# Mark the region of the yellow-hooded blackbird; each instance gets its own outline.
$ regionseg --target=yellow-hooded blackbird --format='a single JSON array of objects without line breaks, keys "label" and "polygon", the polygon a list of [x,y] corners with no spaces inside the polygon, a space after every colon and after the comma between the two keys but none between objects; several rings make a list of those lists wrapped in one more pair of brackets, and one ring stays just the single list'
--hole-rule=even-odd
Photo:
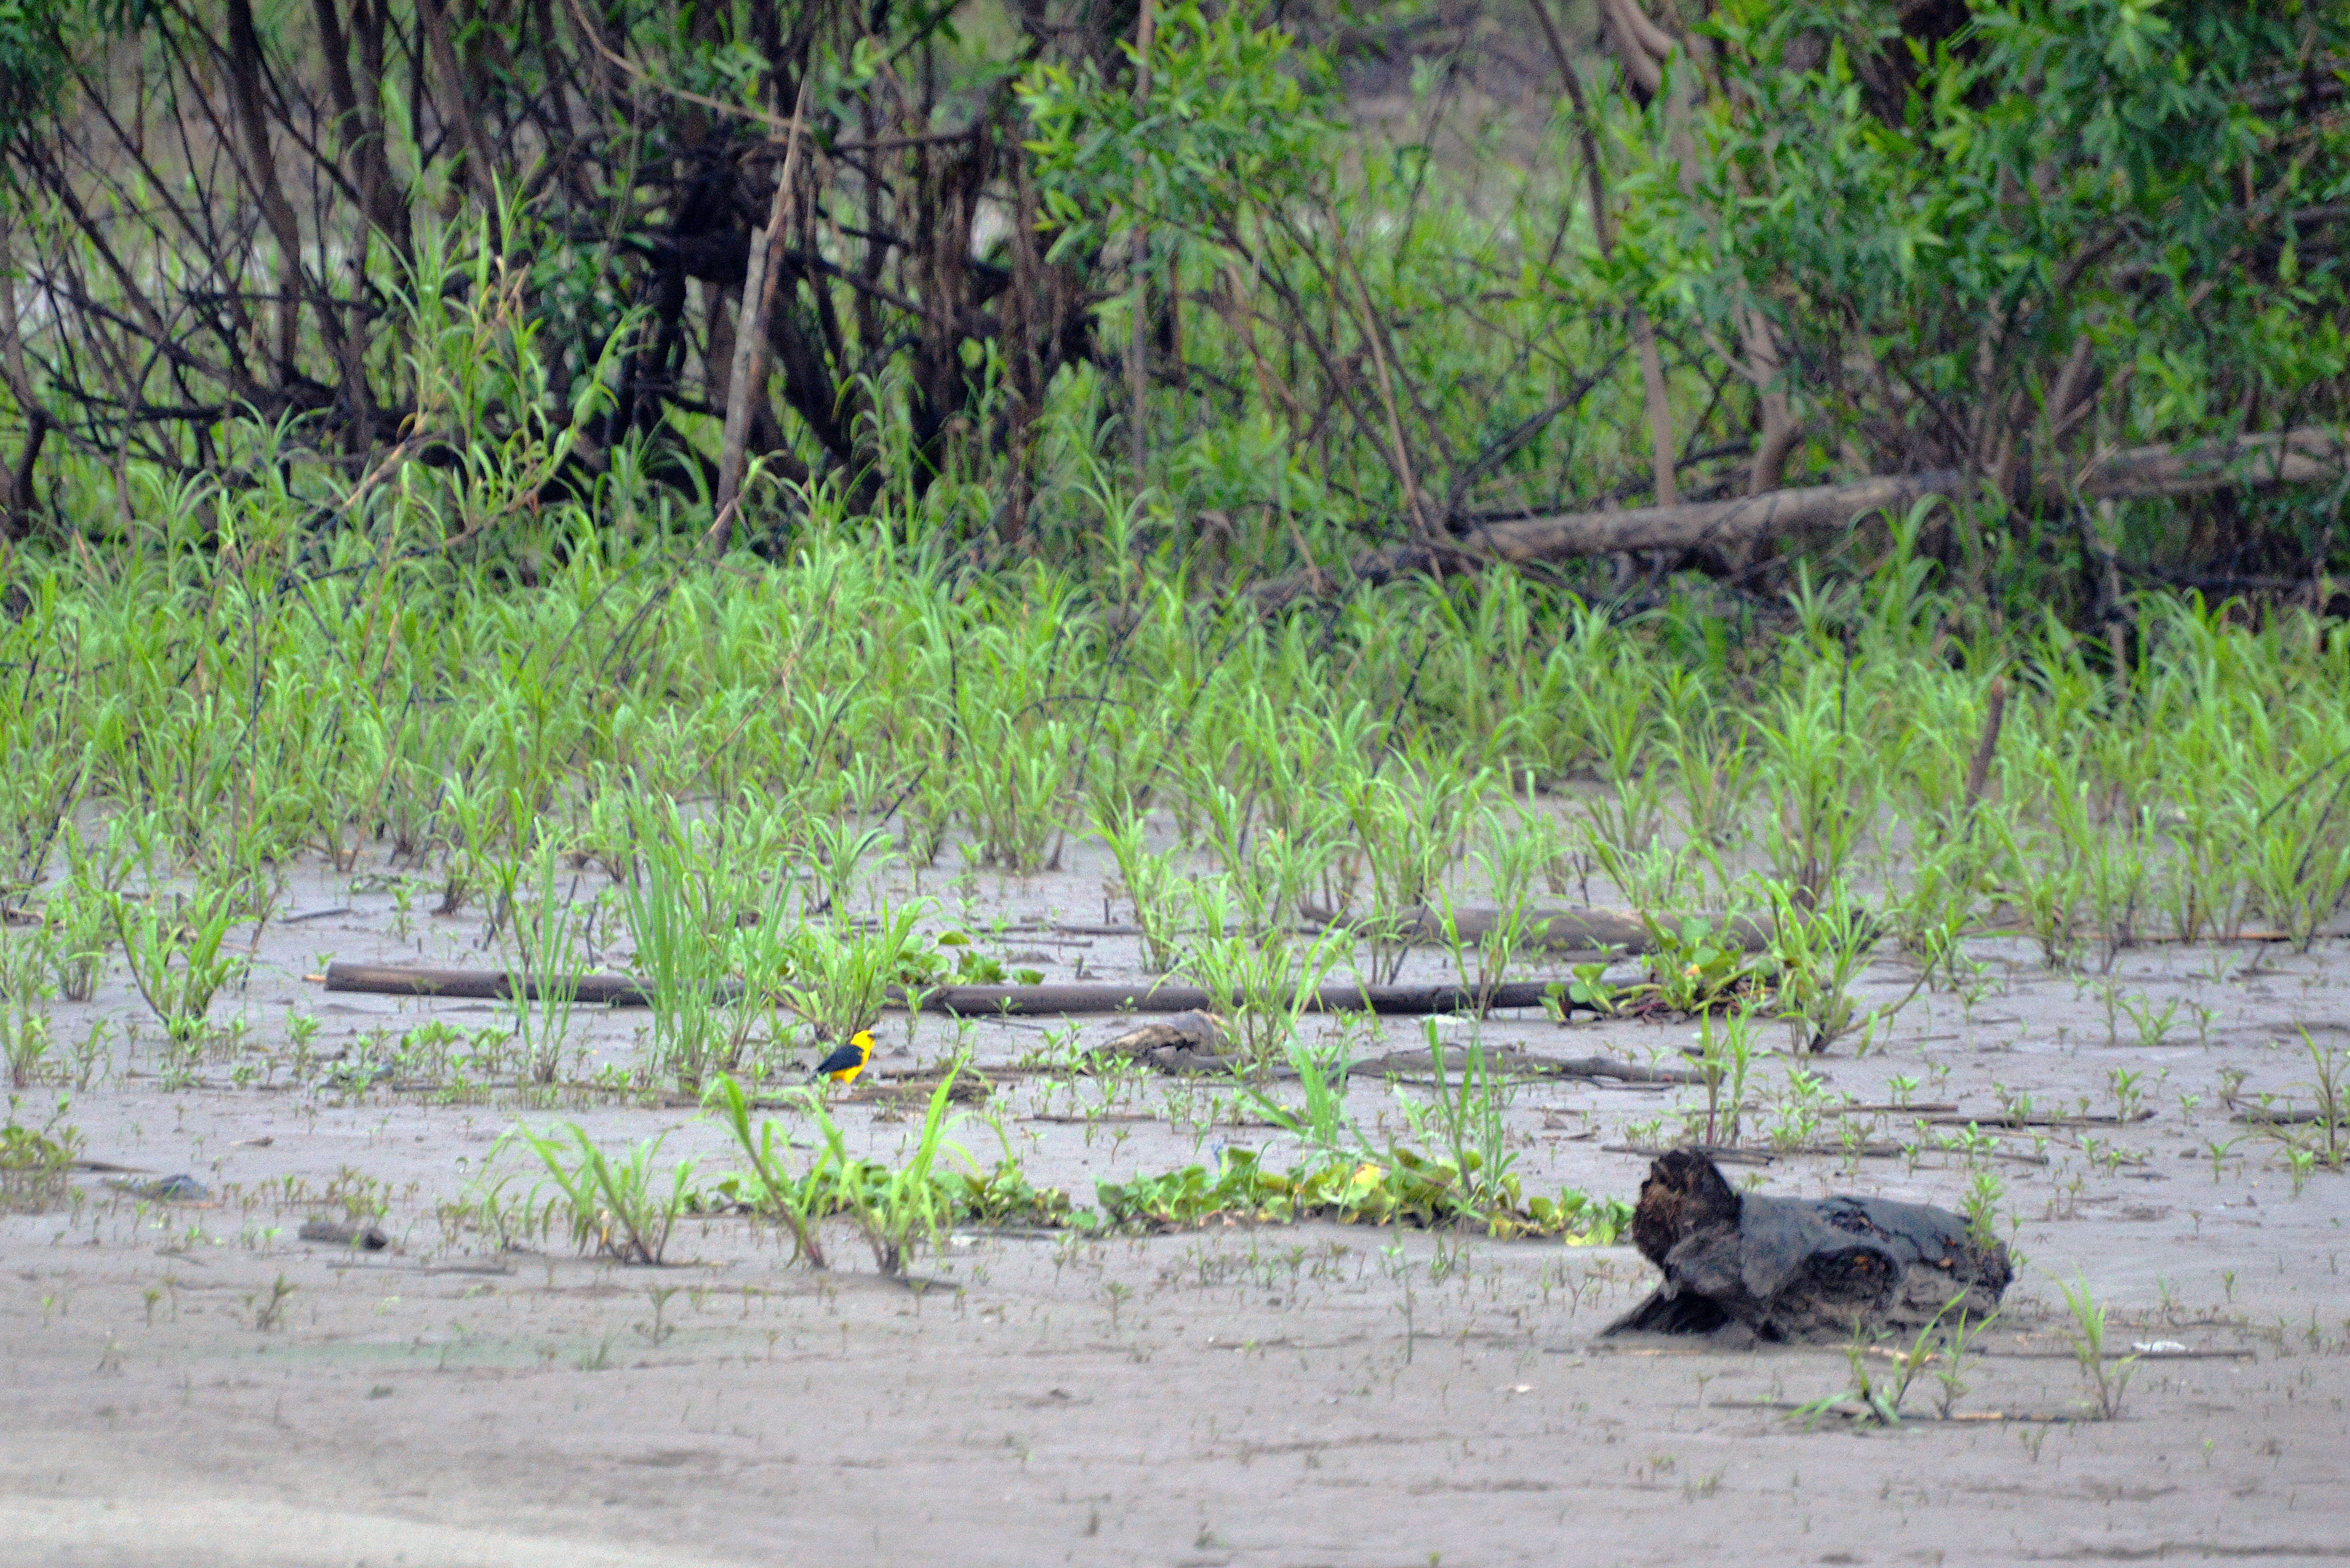
[{"label": "yellow-hooded blackbird", "polygon": [[812,1075],[812,1081],[827,1078],[842,1084],[851,1083],[866,1066],[873,1051],[874,1041],[870,1032],[860,1030],[823,1059]]}]

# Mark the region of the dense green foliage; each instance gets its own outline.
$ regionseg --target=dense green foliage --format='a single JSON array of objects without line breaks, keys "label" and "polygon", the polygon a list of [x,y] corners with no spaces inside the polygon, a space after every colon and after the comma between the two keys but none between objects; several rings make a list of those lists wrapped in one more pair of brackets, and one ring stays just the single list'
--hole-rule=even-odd
[{"label": "dense green foliage", "polygon": [[751,400],[754,542],[772,555],[837,507],[889,527],[1076,559],[1107,513],[1137,565],[1170,549],[1211,577],[1332,560],[1375,538],[1462,538],[1482,520],[1644,499],[1659,446],[1681,499],[1879,472],[1960,469],[1988,483],[1921,539],[1976,592],[2062,602],[2076,624],[2116,617],[2126,573],[2273,590],[2324,564],[2341,487],[2158,486],[2105,517],[2073,500],[2078,476],[2117,448],[2333,427],[2346,390],[2342,253],[2350,160],[2339,110],[2350,25],[2335,6],[1986,0],[1969,8],[1735,4],[1663,22],[1676,43],[1653,93],[1621,59],[1557,57],[1581,98],[1480,121],[1451,96],[1480,61],[1458,55],[1417,78],[1409,132],[1360,135],[1348,96],[1347,27],[1241,5],[1167,6],[1144,47],[1135,9],[967,5],[856,15],[821,4],[685,13],[619,2],[546,27],[525,7],[249,9],[235,0],[221,26],[182,9],[120,9],[59,37],[45,5],[0,10],[0,65],[18,128],[5,160],[13,253],[29,287],[0,348],[15,413],[54,425],[46,485],[8,501],[8,530],[120,550],[140,482],[261,483],[260,453],[346,530],[378,526],[353,492],[383,472],[439,503],[443,538],[530,569],[572,535],[695,532],[719,464],[749,238],[775,210],[787,215],[767,375]]},{"label": "dense green foliage", "polygon": [[0,146],[8,143],[35,125],[53,107],[66,71],[54,0],[0,0]]},{"label": "dense green foliage", "polygon": [[[2344,47],[2350,24],[2331,7],[2028,0],[1978,8],[1965,31],[1918,54],[1908,92],[1888,102],[1866,91],[1852,53],[1908,47],[1888,21],[1854,31],[1848,14],[1764,4],[1725,6],[1717,25],[1733,63],[1699,124],[1705,143],[1686,196],[1678,166],[1650,165],[1632,191],[1623,275],[1710,331],[1736,335],[1742,310],[1759,306],[1793,348],[1790,386],[1817,408],[1824,437],[1853,437],[1892,457],[1991,466],[2070,410],[2047,407],[2069,355],[2083,348],[2092,373],[2122,386],[2077,437],[2085,447],[2204,436],[2281,410],[2287,423],[2341,419],[2345,384],[2344,266],[2335,206],[2350,199],[2350,140],[2299,66]],[[1815,69],[1755,69],[1833,17],[1846,29]]]}]

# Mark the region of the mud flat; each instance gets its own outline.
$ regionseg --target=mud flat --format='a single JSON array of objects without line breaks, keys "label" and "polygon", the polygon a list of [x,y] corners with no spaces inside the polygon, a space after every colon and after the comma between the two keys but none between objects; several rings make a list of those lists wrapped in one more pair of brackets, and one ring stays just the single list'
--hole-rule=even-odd
[{"label": "mud flat", "polygon": [[[658,1270],[579,1256],[560,1233],[521,1251],[493,1247],[463,1218],[486,1191],[526,1192],[534,1171],[497,1140],[512,1125],[575,1123],[610,1145],[663,1132],[706,1181],[733,1168],[721,1128],[688,1105],[345,1073],[373,1044],[500,1025],[495,1003],[327,995],[307,981],[324,954],[371,962],[482,963],[479,927],[400,912],[385,887],[304,873],[291,912],[339,911],[265,928],[245,993],[216,1003],[244,1038],[168,1089],[127,992],[56,1009],[61,1041],[111,1020],[109,1068],[70,1099],[86,1169],[56,1201],[0,1218],[0,1353],[11,1396],[0,1435],[0,1554],[12,1563],[654,1564],[781,1561],[1312,1564],[1797,1562],[2334,1561],[2350,1554],[2347,1177],[2293,1169],[2282,1139],[2242,1110],[2310,1104],[2313,1054],[2350,1044],[2345,943],[2132,948],[2107,978],[2048,973],[2023,943],[1977,941],[1978,993],[1921,995],[1867,1056],[1759,1060],[1729,1177],[1759,1192],[1808,1198],[1836,1191],[1976,1210],[2020,1257],[2006,1310],[1960,1359],[1919,1364],[1892,1426],[1867,1417],[1846,1346],[1718,1347],[1705,1339],[1597,1336],[1657,1281],[1634,1249],[1356,1225],[1218,1225],[1153,1235],[960,1231],[915,1264],[918,1289],[880,1278],[845,1234],[826,1274],[795,1265],[776,1234],[734,1214],[687,1218]],[[1211,1159],[1224,1147],[1295,1153],[1222,1084],[1003,1069],[1117,1033],[1121,1020],[967,1022],[886,1021],[877,1078],[967,1047],[999,1087],[960,1141],[1087,1202],[1094,1181]],[[1553,1079],[1520,1085],[1506,1114],[1526,1189],[1630,1197],[1699,1090]],[[1674,1063],[1693,1032],[1686,1023],[1556,1023],[1532,1012],[1485,1021],[1487,1044]],[[1098,920],[1092,868],[976,888],[972,929]],[[1006,929],[983,945],[1053,980],[1142,974],[1131,939]],[[582,1013],[583,1072],[633,1060],[642,1012]],[[837,1113],[855,1141],[886,1159],[912,1131],[902,1111],[857,1103]],[[1423,1040],[1419,1021],[1314,1020],[1371,1055]],[[1356,1078],[1346,1108],[1367,1128],[1400,1126],[1400,1087]],[[2106,1310],[2102,1399],[2064,1286]],[[299,1239],[319,1217],[374,1223],[382,1249]],[[1887,959],[1855,989],[1868,1005],[1908,989],[1910,971]],[[1909,1345],[1879,1345],[1858,1362],[1880,1391]],[[197,1202],[146,1187],[181,1174],[203,1187]],[[1447,979],[1435,956],[1416,955],[1404,978]]]}]

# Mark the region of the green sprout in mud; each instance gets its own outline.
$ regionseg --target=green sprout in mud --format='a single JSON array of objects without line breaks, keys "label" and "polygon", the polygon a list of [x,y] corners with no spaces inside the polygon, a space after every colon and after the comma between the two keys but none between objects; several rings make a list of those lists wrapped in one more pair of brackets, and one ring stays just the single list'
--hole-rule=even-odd
[{"label": "green sprout in mud", "polygon": [[[1904,1403],[1921,1372],[1931,1366],[1939,1390],[1936,1409],[1942,1419],[1950,1419],[1959,1400],[1969,1391],[1962,1374],[1970,1344],[1998,1314],[1978,1318],[1960,1309],[1967,1298],[1963,1292],[1950,1297],[1918,1331],[1906,1347],[1889,1351],[1877,1343],[1881,1336],[1856,1324],[1845,1350],[1851,1384],[1847,1389],[1797,1407],[1792,1415],[1810,1428],[1828,1414],[1844,1415],[1858,1427],[1897,1428],[1904,1421]],[[1889,1358],[1891,1368],[1880,1378],[1870,1368],[1875,1357]]]},{"label": "green sprout in mud", "polygon": [[792,1238],[795,1256],[820,1271],[828,1266],[821,1229],[828,1216],[845,1216],[864,1234],[879,1270],[886,1275],[903,1276],[921,1248],[935,1245],[946,1226],[959,1217],[980,1216],[995,1222],[1018,1218],[1047,1221],[1066,1210],[1066,1201],[1027,1187],[1006,1146],[1006,1164],[983,1176],[966,1149],[951,1136],[961,1118],[950,1109],[959,1063],[941,1076],[927,1099],[923,1119],[902,1165],[857,1158],[848,1152],[845,1133],[819,1096],[804,1088],[794,1090],[785,1103],[814,1124],[819,1143],[805,1171],[792,1171],[792,1140],[775,1121],[751,1127],[748,1099],[733,1079],[722,1077],[712,1087],[711,1097],[749,1168],[743,1175],[723,1179],[712,1189],[719,1199],[740,1203],[781,1223]]},{"label": "green sprout in mud", "polygon": [[621,1155],[607,1154],[577,1123],[544,1135],[518,1127],[512,1136],[539,1159],[556,1192],[547,1202],[564,1211],[574,1245],[629,1264],[661,1264],[673,1227],[687,1209],[693,1161],[678,1161],[664,1173],[655,1164],[666,1134],[646,1139]]},{"label": "green sprout in mud", "polygon": [[2095,1299],[2085,1277],[2072,1282],[2059,1282],[2074,1326],[2072,1348],[2089,1392],[2088,1409],[2098,1419],[2114,1420],[2122,1414],[2126,1392],[2139,1364],[2137,1355],[2116,1355],[2106,1350],[2107,1308]]},{"label": "green sprout in mud", "polygon": [[174,895],[140,899],[116,897],[111,912],[117,936],[124,950],[134,985],[178,1048],[191,1047],[206,1029],[208,1010],[215,994],[244,975],[248,961],[224,950],[228,931],[239,913],[240,892],[234,887],[215,886],[185,897]]}]

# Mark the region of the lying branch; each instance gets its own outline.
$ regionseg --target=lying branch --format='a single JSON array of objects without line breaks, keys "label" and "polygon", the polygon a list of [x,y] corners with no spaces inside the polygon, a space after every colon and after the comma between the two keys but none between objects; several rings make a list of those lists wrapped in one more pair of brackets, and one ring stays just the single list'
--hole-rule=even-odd
[{"label": "lying branch", "polygon": [[2236,1112],[2229,1118],[2233,1124],[2263,1127],[2311,1126],[2337,1127],[2350,1121],[2350,1115],[2342,1111],[2319,1108],[2290,1108],[2279,1109],[2256,1107]]},{"label": "lying branch", "polygon": [[[1063,983],[1038,985],[970,985],[947,987],[920,993],[920,1011],[967,1016],[1206,1012],[1219,1000],[1203,988],[1159,983],[1133,985]],[[1479,989],[1456,985],[1369,985],[1337,983],[1320,986],[1307,1001],[1305,1011],[1316,1012],[1366,1012],[1386,1015],[1430,1015],[1478,1010]],[[1503,1009],[1540,1007],[1555,981],[1509,981],[1492,988],[1486,1004]],[[905,998],[893,994],[892,1005],[905,1005]]]},{"label": "lying branch", "polygon": [[2039,1115],[2021,1113],[1989,1115],[1936,1114],[1917,1118],[1928,1126],[2015,1129],[2052,1127],[2122,1127],[2154,1118],[2157,1113],[2151,1108],[2138,1108],[2126,1116],[2108,1115]]},{"label": "lying branch", "polygon": [[[457,1000],[506,1000],[515,995],[515,980],[507,971],[450,970],[330,962],[323,976],[326,992],[432,997]],[[644,983],[625,975],[590,974],[568,977],[557,985],[525,978],[520,981],[520,994],[532,1001],[565,995],[584,1004],[627,1007],[652,1005],[652,992]]]},{"label": "lying branch", "polygon": [[[1161,983],[1063,983],[1036,985],[959,985],[910,992],[892,987],[889,1007],[972,1017],[1207,1012],[1216,1000],[1203,988]],[[504,970],[448,970],[337,962],[328,966],[323,980],[327,992],[501,1001],[514,997],[517,984],[526,998],[568,994],[578,1002],[616,1007],[653,1006],[653,992],[646,983],[631,977],[597,974],[567,977],[557,981],[515,977]],[[1321,986],[1308,1001],[1306,1012],[1365,1012],[1391,1015],[1425,1015],[1477,1010],[1479,989],[1451,985],[1364,985],[1344,983]],[[1483,1000],[1492,1008],[1537,1008],[1556,981],[1523,981],[1496,985]],[[726,999],[740,995],[739,983],[728,981],[715,988]]]},{"label": "lying branch", "polygon": [[[1842,528],[1867,512],[1903,510],[1923,498],[1958,496],[1969,484],[1968,475],[1955,469],[1783,490],[1733,500],[1624,511],[1580,513],[1479,525],[1449,543],[1417,543],[1366,552],[1339,577],[1375,586],[1418,575],[1442,576],[1495,565],[1553,561],[1628,551],[1721,548],[1819,529]],[[2230,487],[2263,488],[2343,481],[2350,475],[2350,440],[2339,430],[2314,426],[2286,432],[2248,436],[2183,449],[2152,447],[2115,452],[2094,460],[2075,476],[2051,479],[2034,487],[2038,499],[2055,505],[2079,499],[2137,499],[2191,496]],[[1250,592],[1260,608],[1270,610],[1326,592],[1333,575],[1310,569],[1263,583]]]},{"label": "lying branch", "polygon": [[[1706,1082],[1702,1073],[1682,1069],[1653,1067],[1599,1055],[1573,1058],[1557,1058],[1505,1048],[1489,1053],[1483,1062],[1488,1072],[1510,1076],[1599,1078],[1636,1084],[1696,1085]],[[1350,1064],[1350,1076],[1386,1076],[1406,1074],[1433,1075],[1437,1068],[1432,1052],[1425,1047],[1392,1052],[1377,1059]],[[1463,1069],[1465,1051],[1448,1052],[1448,1070],[1457,1078]]]},{"label": "lying branch", "polygon": [[[1142,1024],[1092,1050],[1095,1060],[1115,1059],[1171,1075],[1243,1071],[1247,1065],[1232,1052],[1227,1024],[1211,1012],[1178,1013],[1159,1022]],[[1694,1085],[1705,1082],[1702,1074],[1686,1069],[1652,1067],[1596,1054],[1579,1058],[1555,1058],[1508,1046],[1485,1054],[1485,1071],[1515,1077],[1603,1078],[1635,1084]],[[1424,1044],[1348,1064],[1347,1075],[1365,1077],[1414,1076],[1432,1079],[1439,1072],[1433,1050]],[[1450,1070],[1456,1077],[1465,1069],[1466,1054],[1449,1054]],[[1295,1081],[1300,1075],[1294,1069],[1274,1068],[1272,1077]]]},{"label": "lying branch", "polygon": [[[2185,449],[2150,447],[2115,452],[2092,460],[2070,489],[2081,497],[2101,501],[2190,496],[2236,487],[2267,488],[2339,482],[2350,473],[2350,431],[2324,427],[2308,427],[2283,432],[2243,436]],[[2044,485],[2042,493],[2051,500],[2064,499],[2068,486]]]},{"label": "lying branch", "polygon": [[[1521,946],[1597,956],[1610,952],[1638,956],[1654,951],[1658,944],[1650,923],[1669,933],[1678,932],[1692,919],[1710,924],[1717,940],[1756,952],[1769,946],[1774,933],[1774,922],[1767,917],[1666,913],[1644,917],[1640,912],[1575,907],[1537,906],[1524,910],[1519,925]],[[1387,928],[1397,939],[1410,944],[1440,944],[1449,941],[1443,912],[1418,905],[1399,914]],[[1452,935],[1464,944],[1479,943],[1502,927],[1503,912],[1492,907],[1462,907],[1452,911]],[[1313,924],[1326,925],[1347,923],[1331,912],[1310,905],[1304,912]]]}]

